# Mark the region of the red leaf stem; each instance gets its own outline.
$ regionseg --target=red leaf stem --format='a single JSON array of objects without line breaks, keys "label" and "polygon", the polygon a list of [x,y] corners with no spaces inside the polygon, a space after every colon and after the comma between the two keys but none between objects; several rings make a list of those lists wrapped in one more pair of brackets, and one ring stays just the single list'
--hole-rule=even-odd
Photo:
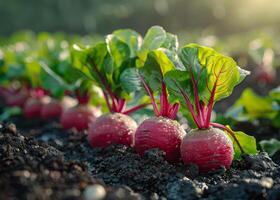
[{"label": "red leaf stem", "polygon": [[178,111],[180,107],[180,104],[179,103],[175,103],[174,105],[169,108],[169,118],[171,119],[175,119],[177,115]]},{"label": "red leaf stem", "polygon": [[138,110],[147,106],[148,105],[150,105],[150,103],[144,103],[139,105],[138,105],[127,110],[122,112],[124,114],[129,114]]},{"label": "red leaf stem", "polygon": [[196,114],[189,98],[189,97],[177,83],[175,80],[174,82],[179,89],[181,94],[182,94],[186,102],[186,104],[194,120],[194,121],[198,128],[201,128],[201,125],[198,120]]},{"label": "red leaf stem", "polygon": [[113,112],[113,110],[110,104],[109,99],[107,93],[103,90],[102,89],[103,95],[104,97],[108,108],[111,113]]},{"label": "red leaf stem", "polygon": [[201,113],[200,103],[198,102],[200,102],[198,93],[198,89],[196,81],[195,82],[193,74],[191,71],[191,79],[193,87],[194,94],[195,100],[195,105],[198,117],[198,120],[201,126],[204,127],[204,122],[202,118],[201,117],[202,114]]},{"label": "red leaf stem", "polygon": [[140,76],[141,81],[143,84],[146,91],[150,97],[152,102],[154,112],[156,116],[159,116],[160,115],[157,104],[156,103],[154,96],[151,89],[146,82],[142,76]]}]

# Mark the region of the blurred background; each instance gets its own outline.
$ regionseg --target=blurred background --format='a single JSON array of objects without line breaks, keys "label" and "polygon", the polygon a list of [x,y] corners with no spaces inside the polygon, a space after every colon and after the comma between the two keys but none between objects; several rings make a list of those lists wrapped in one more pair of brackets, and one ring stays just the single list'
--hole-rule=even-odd
[{"label": "blurred background", "polygon": [[[69,37],[83,36],[77,37],[79,42],[88,43],[99,40],[102,36],[110,33],[114,30],[122,28],[131,28],[142,34],[153,25],[160,25],[173,34],[177,34],[181,46],[187,43],[193,42],[212,47],[221,52],[231,56],[237,61],[239,65],[251,71],[253,75],[247,79],[248,83],[243,85],[253,87],[258,93],[266,95],[269,90],[279,85],[280,47],[280,2],[273,0],[173,0],[61,0],[1,0],[0,5],[0,25],[0,46],[22,41],[32,42],[37,34],[39,39],[46,38],[46,34],[61,38],[72,43],[78,40]],[[235,96],[239,96],[241,92],[237,91]],[[89,40],[83,40],[86,36]]]},{"label": "blurred background", "polygon": [[[16,77],[23,72],[24,66],[30,62],[30,58],[38,56],[56,64],[69,58],[69,48],[74,43],[91,44],[99,41],[104,35],[109,34],[114,30],[124,28],[131,28],[144,35],[148,28],[154,25],[159,25],[169,32],[178,35],[179,43],[182,46],[188,43],[193,42],[212,47],[221,52],[234,58],[241,67],[251,71],[251,75],[245,79],[244,83],[240,84],[230,97],[225,101],[217,102],[216,111],[224,112],[241,96],[243,91],[247,91],[244,102],[249,102],[247,106],[251,106],[251,102],[255,101],[256,105],[252,110],[260,109],[260,101],[256,101],[256,95],[267,96],[275,87],[279,93],[280,78],[280,1],[272,0],[151,0],[30,0],[0,0],[0,66],[9,66],[11,77]],[[8,74],[9,70],[0,75],[0,82],[3,77]],[[265,111],[261,109],[257,112],[262,116]],[[255,93],[248,91],[246,88],[251,88]],[[280,113],[275,121],[280,121]]]},{"label": "blurred background", "polygon": [[105,34],[110,32],[115,29],[127,27],[135,29],[142,33],[150,26],[156,24],[160,25],[173,32],[194,31],[210,31],[218,35],[225,35],[242,32],[244,33],[252,30],[273,29],[269,31],[279,31],[280,17],[280,3],[274,0],[237,0],[233,1],[223,0],[125,0],[84,0],[80,1],[74,0],[8,0],[2,0],[0,3],[0,11],[1,15],[0,20],[1,27],[0,34],[4,35],[8,35],[18,30],[26,29],[30,29],[37,32],[46,31],[56,32],[61,31],[72,33],[78,33],[82,34],[93,33]]}]

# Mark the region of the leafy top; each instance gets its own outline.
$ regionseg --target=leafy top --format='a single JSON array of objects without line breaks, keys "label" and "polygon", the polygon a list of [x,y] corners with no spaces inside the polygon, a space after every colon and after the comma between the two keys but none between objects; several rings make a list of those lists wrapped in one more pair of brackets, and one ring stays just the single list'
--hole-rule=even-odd
[{"label": "leafy top", "polygon": [[77,63],[76,67],[82,72],[83,76],[95,82],[102,88],[105,98],[108,99],[108,104],[112,103],[110,110],[120,112],[123,102],[133,98],[135,92],[141,89],[141,83],[138,76],[138,69],[144,65],[150,51],[160,48],[160,47],[177,48],[178,44],[176,36],[168,33],[162,28],[158,26],[153,26],[148,31],[143,39],[139,33],[129,29],[118,30],[106,36],[105,40],[95,45],[83,47],[79,45],[73,45],[73,59]]},{"label": "leafy top", "polygon": [[182,48],[179,53],[179,61],[182,63],[183,69],[177,70],[169,74],[167,79],[168,79],[170,87],[177,93],[174,94],[182,93],[189,109],[192,113],[198,127],[201,128],[206,128],[210,126],[210,119],[212,110],[215,102],[230,95],[232,92],[234,87],[243,80],[245,76],[249,74],[249,72],[238,67],[235,61],[231,58],[223,55],[210,48],[194,44],[189,44]]}]

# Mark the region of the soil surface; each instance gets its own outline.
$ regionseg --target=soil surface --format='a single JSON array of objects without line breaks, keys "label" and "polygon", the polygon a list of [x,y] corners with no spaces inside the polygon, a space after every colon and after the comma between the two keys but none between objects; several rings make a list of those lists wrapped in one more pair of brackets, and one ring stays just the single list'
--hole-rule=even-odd
[{"label": "soil surface", "polygon": [[247,199],[280,199],[280,151],[271,158],[263,152],[256,156],[245,155],[242,161],[234,161],[231,169],[227,170],[222,168],[216,171],[205,174],[199,174],[196,165],[185,166],[181,163],[171,164],[163,159],[164,153],[156,149],[149,150],[142,159],[132,148],[120,145],[114,145],[104,149],[99,148],[93,149],[88,145],[86,138],[86,132],[63,131],[57,122],[44,123],[39,120],[27,121],[19,117],[11,120],[19,126],[7,123],[0,125],[0,199],[82,199],[89,200],[112,199],[148,199],[157,200],[172,199],[176,200],[197,199],[232,199],[236,200]]}]

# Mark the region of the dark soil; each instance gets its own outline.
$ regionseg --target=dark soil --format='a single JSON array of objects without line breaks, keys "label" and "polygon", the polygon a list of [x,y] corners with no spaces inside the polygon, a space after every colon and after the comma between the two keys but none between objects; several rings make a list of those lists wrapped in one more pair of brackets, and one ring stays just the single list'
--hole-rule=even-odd
[{"label": "dark soil", "polygon": [[259,124],[254,124],[250,122],[238,122],[233,128],[236,130],[241,130],[250,135],[253,135],[258,141],[263,140],[267,140],[273,138],[280,140],[280,129],[272,126],[268,123],[271,123],[271,121],[266,120],[262,119],[264,120],[260,120]]},{"label": "dark soil", "polygon": [[180,163],[173,165],[165,161],[163,152],[154,149],[150,151],[142,158],[131,148],[119,145],[111,146],[105,149],[93,149],[87,144],[86,133],[80,133],[73,131],[63,131],[57,123],[53,122],[43,124],[39,121],[30,121],[26,124],[21,118],[13,119],[19,126],[20,134],[13,125],[1,125],[0,132],[0,199],[88,199],[97,199],[102,196],[105,188],[106,197],[100,199],[179,199],[236,199],[280,199],[280,151],[273,156],[274,163],[264,151],[257,156],[244,156],[243,161],[235,161],[230,170],[221,169],[207,174],[199,174],[196,165],[186,166]]}]

